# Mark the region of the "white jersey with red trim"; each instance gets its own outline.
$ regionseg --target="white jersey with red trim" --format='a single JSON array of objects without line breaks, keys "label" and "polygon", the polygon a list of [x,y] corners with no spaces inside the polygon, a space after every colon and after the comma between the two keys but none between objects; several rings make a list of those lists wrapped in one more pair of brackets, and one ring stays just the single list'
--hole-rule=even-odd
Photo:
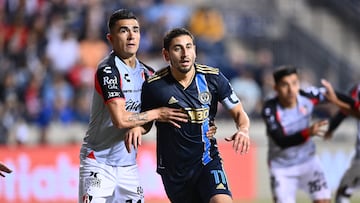
[{"label": "white jersey with red trim", "polygon": [[292,108],[283,108],[280,104],[277,97],[267,100],[264,104],[262,112],[262,115],[265,122],[268,138],[268,161],[271,167],[279,168],[293,166],[309,160],[315,155],[316,149],[315,145],[309,134],[308,128],[311,124],[312,115],[315,105],[326,100],[324,96],[321,93],[320,89],[313,87],[305,91],[302,89],[297,97],[297,105]]},{"label": "white jersey with red trim", "polygon": [[136,67],[132,68],[128,66],[118,57],[112,52],[100,63],[95,75],[95,89],[92,102],[89,126],[81,148],[80,156],[83,159],[87,157],[91,157],[102,163],[113,166],[126,166],[136,164],[136,150],[131,150],[131,153],[128,153],[125,146],[124,141],[125,134],[128,129],[120,129],[114,126],[111,119],[110,113],[106,105],[107,102],[114,99],[126,99],[126,110],[132,112],[140,112],[141,104],[141,93],[142,85],[146,78],[153,73],[153,70],[139,61],[136,61]]}]

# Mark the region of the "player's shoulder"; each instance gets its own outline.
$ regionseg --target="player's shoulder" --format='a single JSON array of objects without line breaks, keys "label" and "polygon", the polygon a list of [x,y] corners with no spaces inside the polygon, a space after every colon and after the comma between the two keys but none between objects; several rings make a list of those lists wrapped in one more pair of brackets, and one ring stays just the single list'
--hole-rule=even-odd
[{"label": "player's shoulder", "polygon": [[152,67],[145,63],[140,60],[139,59],[140,64],[148,71],[151,72],[152,75],[155,71]]},{"label": "player's shoulder", "polygon": [[262,109],[264,110],[267,109],[274,109],[276,106],[278,102],[278,97],[276,96],[271,96],[273,97],[269,97],[264,100],[263,107]]},{"label": "player's shoulder", "polygon": [[160,69],[153,74],[152,76],[147,79],[147,83],[152,83],[156,81],[158,81],[166,76],[170,73],[169,67],[165,67],[161,69]]},{"label": "player's shoulder", "polygon": [[112,51],[111,53],[104,57],[98,64],[98,65],[97,71],[100,72],[98,71],[103,71],[104,69],[107,70],[115,68],[115,55]]},{"label": "player's shoulder", "polygon": [[262,109],[261,114],[263,118],[267,118],[272,117],[276,115],[276,110],[277,112],[276,108],[278,101],[277,97],[273,97],[271,98],[270,98],[264,101],[264,103]]},{"label": "player's shoulder", "polygon": [[219,75],[220,71],[219,68],[212,67],[207,65],[201,64],[195,64],[196,71],[204,74],[217,75]]}]

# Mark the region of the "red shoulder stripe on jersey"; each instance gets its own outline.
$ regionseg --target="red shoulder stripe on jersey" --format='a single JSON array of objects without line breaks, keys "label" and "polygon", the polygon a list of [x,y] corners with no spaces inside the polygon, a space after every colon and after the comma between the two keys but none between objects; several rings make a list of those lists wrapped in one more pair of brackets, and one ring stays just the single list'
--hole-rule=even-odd
[{"label": "red shoulder stripe on jersey", "polygon": [[105,104],[108,104],[110,101],[118,99],[124,99],[125,101],[125,98],[121,97],[114,97],[116,98],[112,98],[106,101]]},{"label": "red shoulder stripe on jersey", "polygon": [[319,99],[315,98],[312,98],[310,99],[313,104],[316,105],[319,103]]},{"label": "red shoulder stripe on jersey", "polygon": [[301,134],[305,139],[306,141],[308,139],[310,135],[310,131],[309,128],[307,128],[303,130],[302,129]]},{"label": "red shoulder stripe on jersey", "polygon": [[96,159],[93,151],[91,151],[87,156],[87,158]]},{"label": "red shoulder stripe on jersey", "polygon": [[97,75],[95,73],[95,89],[100,95],[104,95],[102,93],[102,90],[99,83]]}]

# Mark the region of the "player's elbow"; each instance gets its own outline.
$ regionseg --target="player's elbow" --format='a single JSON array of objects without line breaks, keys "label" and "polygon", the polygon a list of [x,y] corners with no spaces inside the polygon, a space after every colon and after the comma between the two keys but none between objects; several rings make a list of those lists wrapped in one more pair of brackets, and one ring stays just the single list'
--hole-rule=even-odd
[{"label": "player's elbow", "polygon": [[113,126],[115,126],[117,128],[121,129],[134,127],[136,126],[131,126],[130,123],[127,122],[123,120],[118,119],[120,120],[112,120]]}]

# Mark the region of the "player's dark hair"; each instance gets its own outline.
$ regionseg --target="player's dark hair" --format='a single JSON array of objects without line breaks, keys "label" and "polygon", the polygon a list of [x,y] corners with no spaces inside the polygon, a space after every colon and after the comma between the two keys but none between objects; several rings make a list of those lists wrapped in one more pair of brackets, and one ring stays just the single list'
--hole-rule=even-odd
[{"label": "player's dark hair", "polygon": [[166,33],[163,39],[163,47],[165,50],[169,50],[171,41],[175,38],[182,35],[186,35],[190,36],[193,42],[194,43],[195,43],[195,39],[191,32],[184,28],[175,28]]},{"label": "player's dark hair", "polygon": [[108,27],[109,33],[113,27],[118,20],[127,19],[133,19],[137,20],[137,18],[134,14],[134,13],[129,10],[125,9],[120,9],[115,11],[114,11],[110,17],[108,23]]},{"label": "player's dark hair", "polygon": [[286,66],[281,66],[278,68],[273,72],[273,77],[276,85],[283,77],[293,74],[298,74],[298,71],[296,66],[290,65],[284,65]]}]

